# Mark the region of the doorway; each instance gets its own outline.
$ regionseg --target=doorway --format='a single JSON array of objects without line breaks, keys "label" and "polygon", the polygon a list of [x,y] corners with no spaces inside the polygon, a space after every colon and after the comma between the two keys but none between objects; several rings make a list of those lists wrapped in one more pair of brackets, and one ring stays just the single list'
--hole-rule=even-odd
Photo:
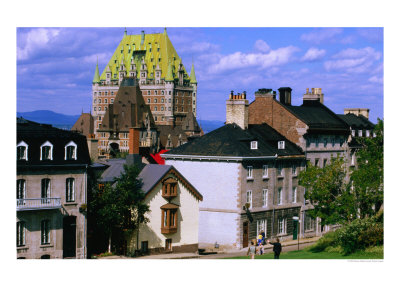
[{"label": "doorway", "polygon": [[63,218],[63,258],[70,257],[76,257],[76,216],[68,216]]},{"label": "doorway", "polygon": [[243,248],[244,248],[248,247],[248,234],[249,228],[248,228],[249,226],[247,221],[243,223]]}]

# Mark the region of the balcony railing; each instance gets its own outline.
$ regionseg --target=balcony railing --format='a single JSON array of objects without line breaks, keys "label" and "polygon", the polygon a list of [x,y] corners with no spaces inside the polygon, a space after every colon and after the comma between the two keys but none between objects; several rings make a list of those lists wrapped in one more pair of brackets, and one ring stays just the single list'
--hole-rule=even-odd
[{"label": "balcony railing", "polygon": [[61,204],[61,198],[57,198],[53,197],[54,198],[39,198],[21,199],[17,199],[17,211],[33,210],[52,209],[57,209],[62,207]]}]

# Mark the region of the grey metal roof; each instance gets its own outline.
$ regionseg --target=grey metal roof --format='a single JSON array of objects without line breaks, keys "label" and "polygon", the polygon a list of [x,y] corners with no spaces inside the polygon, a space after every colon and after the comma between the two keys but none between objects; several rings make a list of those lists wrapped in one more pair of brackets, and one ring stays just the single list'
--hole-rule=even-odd
[{"label": "grey metal roof", "polygon": [[119,177],[124,170],[123,166],[126,162],[126,160],[124,159],[111,159],[100,163],[109,167],[103,172],[101,177],[100,182],[113,182],[115,181],[115,177]]},{"label": "grey metal roof", "polygon": [[171,165],[162,165],[150,164],[145,166],[141,172],[138,177],[142,179],[143,184],[142,189],[146,195],[159,181],[172,167]]}]

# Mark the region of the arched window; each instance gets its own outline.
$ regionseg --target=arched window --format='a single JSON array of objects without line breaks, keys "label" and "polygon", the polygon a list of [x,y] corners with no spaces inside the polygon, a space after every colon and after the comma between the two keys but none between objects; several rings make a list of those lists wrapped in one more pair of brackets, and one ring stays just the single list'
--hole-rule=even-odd
[{"label": "arched window", "polygon": [[53,145],[48,141],[45,142],[45,143],[41,145],[40,152],[40,160],[52,160],[53,158]]},{"label": "arched window", "polygon": [[21,142],[17,144],[17,160],[28,160],[28,145],[23,141],[21,141]]},{"label": "arched window", "polygon": [[72,141],[70,141],[65,147],[65,160],[76,160],[77,158],[77,144]]}]

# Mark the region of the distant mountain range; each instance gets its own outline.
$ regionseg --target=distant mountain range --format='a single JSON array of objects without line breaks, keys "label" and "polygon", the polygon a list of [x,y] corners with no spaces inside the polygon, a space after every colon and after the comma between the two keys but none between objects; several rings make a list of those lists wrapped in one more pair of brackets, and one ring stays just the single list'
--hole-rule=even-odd
[{"label": "distant mountain range", "polygon": [[[17,117],[22,117],[28,120],[40,123],[49,124],[55,127],[65,129],[70,129],[78,119],[81,115],[66,115],[58,113],[48,110],[36,110],[38,111],[26,112],[17,112]],[[208,120],[198,120],[199,126],[200,124],[205,134],[224,125],[224,121]]]}]

